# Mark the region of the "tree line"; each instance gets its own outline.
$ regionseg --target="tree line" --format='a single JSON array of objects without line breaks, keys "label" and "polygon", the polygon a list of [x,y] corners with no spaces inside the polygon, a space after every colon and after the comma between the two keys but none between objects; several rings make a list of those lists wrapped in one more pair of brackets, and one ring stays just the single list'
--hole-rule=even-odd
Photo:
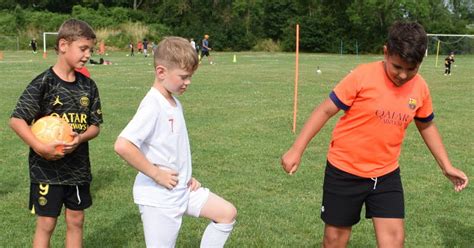
[{"label": "tree line", "polygon": [[65,19],[72,17],[87,21],[98,33],[99,38],[105,39],[108,46],[123,48],[130,42],[143,38],[150,40],[157,40],[167,35],[176,35],[200,40],[204,34],[210,34],[213,48],[221,51],[263,50],[272,50],[293,51],[295,44],[295,24],[300,24],[300,50],[308,52],[340,52],[341,44],[352,44],[344,46],[344,53],[368,53],[379,52],[386,37],[387,29],[395,20],[419,21],[429,33],[474,34],[474,0],[113,0],[72,0],[68,1],[52,0],[3,0],[0,4],[0,35],[6,36],[11,35],[19,36],[24,38],[38,36],[45,31],[56,31]]}]

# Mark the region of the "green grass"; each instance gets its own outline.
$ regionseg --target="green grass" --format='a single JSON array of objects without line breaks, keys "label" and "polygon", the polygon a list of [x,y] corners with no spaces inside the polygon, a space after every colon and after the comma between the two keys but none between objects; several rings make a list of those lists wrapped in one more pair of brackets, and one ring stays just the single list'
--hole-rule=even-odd
[{"label": "green grass", "polygon": [[[283,53],[237,53],[237,63],[232,63],[233,53],[213,53],[216,65],[207,64],[206,59],[195,74],[190,88],[180,99],[184,106],[192,148],[194,176],[206,187],[234,203],[239,212],[238,221],[226,247],[319,247],[323,232],[323,223],[319,217],[323,172],[330,134],[337,118],[333,118],[307,148],[300,170],[293,176],[286,175],[279,164],[279,158],[293,142],[295,135],[291,133],[293,104],[294,55]],[[88,67],[100,90],[104,115],[104,122],[100,136],[91,142],[91,155],[93,174],[92,190],[94,205],[87,210],[84,237],[86,247],[144,247],[142,228],[138,211],[132,200],[132,187],[136,171],[124,163],[113,151],[113,144],[117,136],[133,115],[139,103],[153,82],[152,58],[126,57],[124,52],[116,52],[107,57],[114,65]],[[474,247],[474,194],[471,186],[461,193],[455,193],[448,180],[444,178],[413,125],[408,129],[400,161],[406,201],[406,247]],[[4,53],[4,58],[0,63],[0,140],[0,214],[1,218],[0,247],[30,247],[36,219],[27,211],[29,186],[27,159],[28,148],[8,127],[9,117],[19,96],[31,79],[56,61],[53,53],[46,59],[25,51]],[[433,98],[437,123],[453,163],[470,175],[474,174],[473,94],[474,90],[474,56],[457,56],[452,77],[443,76],[443,67],[435,67],[434,55],[424,61],[421,72],[430,86]],[[380,55],[366,56],[347,56],[320,54],[302,54],[300,59],[298,131],[314,107],[327,97],[334,85],[357,64],[382,59]],[[185,217],[176,247],[198,247],[207,220]],[[354,227],[350,247],[376,247],[371,220],[363,219]],[[65,233],[64,220],[61,216],[52,239],[52,247],[63,247]],[[321,67],[322,75],[316,75],[316,66]]]}]

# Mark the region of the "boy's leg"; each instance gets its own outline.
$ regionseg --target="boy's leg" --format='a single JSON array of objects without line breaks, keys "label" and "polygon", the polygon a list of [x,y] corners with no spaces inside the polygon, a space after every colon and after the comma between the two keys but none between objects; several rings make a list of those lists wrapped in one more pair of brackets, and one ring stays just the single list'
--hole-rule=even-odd
[{"label": "boy's leg", "polygon": [[199,188],[199,189],[191,193],[186,214],[196,217],[204,217],[212,221],[211,222],[204,232],[201,242],[201,247],[223,247],[227,240],[233,228],[237,214],[236,208],[229,202],[211,192],[206,188]]},{"label": "boy's leg", "polygon": [[208,199],[201,210],[200,216],[210,219],[211,223],[207,227],[203,235],[201,242],[201,247],[223,247],[227,240],[233,228],[237,214],[236,208],[229,202],[211,192],[210,191]]},{"label": "boy's leg", "polygon": [[346,226],[334,226],[329,224],[325,224],[323,243],[322,247],[327,248],[346,247],[349,241],[351,235],[352,227],[350,226],[344,227]]},{"label": "boy's leg", "polygon": [[384,248],[400,248],[404,247],[404,223],[403,219],[391,218],[377,218],[373,217],[373,222],[377,240],[377,247]]},{"label": "boy's leg", "polygon": [[56,217],[38,216],[37,215],[36,228],[33,243],[33,248],[37,248],[50,247],[50,240],[51,236],[54,231],[57,219]]},{"label": "boy's leg", "polygon": [[92,197],[90,191],[90,187],[89,183],[84,185],[64,186],[65,195],[64,204],[66,208],[65,212],[66,230],[66,247],[82,247],[83,231],[83,227],[85,216],[84,210],[88,208],[92,205]]},{"label": "boy's leg", "polygon": [[366,203],[366,217],[371,218],[373,222],[378,246],[382,248],[389,247],[404,247],[404,218],[405,214],[404,209],[404,195],[401,181],[400,170],[396,168],[396,170],[386,175],[380,177],[376,179],[377,184],[374,187],[373,193],[368,196]]},{"label": "boy's leg", "polygon": [[66,230],[66,247],[82,247],[83,234],[84,212],[83,210],[76,210],[66,209],[65,212],[65,217],[67,229]]},{"label": "boy's leg", "polygon": [[207,200],[202,208],[200,212],[200,217],[204,217],[209,219],[217,223],[225,223],[229,224],[234,222],[237,215],[237,211],[234,205],[217,195],[209,191],[209,195]]},{"label": "boy's leg", "polygon": [[182,216],[185,210],[185,206],[182,208],[161,208],[150,206],[138,205],[144,229],[144,233],[146,245],[147,248],[167,247],[171,248],[175,247],[176,240],[177,238],[182,221]]},{"label": "boy's leg", "polygon": [[62,208],[62,198],[63,192],[61,187],[44,184],[30,183],[30,195],[29,208],[32,214],[37,215],[35,234],[34,233],[33,247],[49,247],[50,239],[54,231],[57,220],[57,216],[59,216]]}]

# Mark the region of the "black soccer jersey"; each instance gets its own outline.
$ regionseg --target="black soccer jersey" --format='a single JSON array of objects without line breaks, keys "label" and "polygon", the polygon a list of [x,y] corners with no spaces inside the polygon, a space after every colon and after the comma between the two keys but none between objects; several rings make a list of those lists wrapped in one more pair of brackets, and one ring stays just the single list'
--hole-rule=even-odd
[{"label": "black soccer jersey", "polygon": [[[25,120],[30,125],[36,120],[44,116],[51,115],[60,117],[67,121],[76,133],[84,133],[90,124],[98,126],[103,122],[99,94],[98,89],[94,81],[77,72],[75,73],[76,81],[72,83],[64,81],[57,76],[51,68],[50,68],[32,80],[20,97],[14,110],[11,116]],[[92,178],[90,166],[88,142],[84,142],[79,145],[76,150],[57,161],[48,161],[38,155],[30,147],[29,158],[29,165],[31,182],[36,183],[60,184],[65,185],[78,185],[91,182]]]}]

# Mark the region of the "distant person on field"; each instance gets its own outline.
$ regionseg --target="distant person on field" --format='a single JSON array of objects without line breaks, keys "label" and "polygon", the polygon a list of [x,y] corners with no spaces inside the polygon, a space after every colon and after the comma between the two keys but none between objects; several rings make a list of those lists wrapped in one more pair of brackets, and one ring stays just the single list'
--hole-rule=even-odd
[{"label": "distant person on field", "polygon": [[130,52],[130,56],[134,56],[134,45],[131,41],[129,44]]},{"label": "distant person on field", "polygon": [[446,76],[447,75],[451,75],[451,65],[455,62],[454,57],[454,53],[451,53],[450,55],[445,58],[445,71],[444,75]]},{"label": "distant person on field", "polygon": [[201,57],[199,62],[201,62],[204,57],[207,56],[208,58],[208,60],[211,65],[213,64],[212,57],[210,56],[210,52],[212,49],[209,44],[209,35],[205,34],[207,35],[204,35],[204,39],[202,40],[201,53]]},{"label": "distant person on field", "polygon": [[137,46],[138,53],[141,54],[141,53],[143,49],[143,42],[142,41],[138,41]]},{"label": "distant person on field", "polygon": [[30,46],[32,50],[32,51],[35,55],[37,52],[37,42],[35,38],[31,38],[33,39],[30,41]]},{"label": "distant person on field", "polygon": [[303,153],[309,143],[331,117],[343,109],[344,113],[335,126],[329,146],[323,189],[321,217],[325,223],[323,247],[346,247],[351,236],[352,226],[359,222],[361,209],[365,204],[366,218],[372,218],[377,240],[377,247],[403,247],[405,238],[404,229],[404,195],[400,176],[399,159],[402,143],[408,126],[413,120],[424,141],[436,160],[442,172],[452,183],[455,191],[462,191],[468,184],[468,176],[451,164],[437,128],[433,120],[434,116],[430,92],[424,79],[417,72],[423,60],[427,45],[427,36],[424,29],[420,24],[411,22],[396,22],[390,28],[387,41],[384,47],[384,60],[360,65],[337,84],[327,99],[314,110],[290,149],[282,156],[281,163],[285,171],[291,174],[296,172],[300,164]]},{"label": "distant person on field", "polygon": [[148,57],[147,51],[148,45],[148,41],[145,37],[145,39],[143,39],[143,48],[144,56],[147,57]]},{"label": "distant person on field", "polygon": [[190,40],[190,44],[192,48],[196,51],[197,54],[198,52],[198,50],[196,46],[196,43],[192,37]]},{"label": "distant person on field", "polygon": [[155,79],[151,88],[141,102],[135,115],[118,137],[115,146],[115,151],[129,164],[138,171],[133,188],[134,201],[138,206],[143,224],[145,239],[147,247],[174,247],[181,224],[183,215],[206,218],[210,220],[201,240],[201,247],[223,247],[233,228],[237,212],[232,204],[205,188],[192,176],[192,166],[190,145],[182,107],[176,96],[184,93],[191,82],[191,78],[198,65],[198,57],[186,39],[178,37],[167,37],[159,43],[154,56]]},{"label": "distant person on field", "polygon": [[94,64],[99,65],[111,65],[112,63],[112,62],[108,60],[104,60],[102,57],[98,60],[100,61],[96,61],[92,59],[90,59],[90,63],[96,65]]},{"label": "distant person on field", "polygon": [[[33,79],[19,98],[10,120],[10,126],[23,141],[30,147],[29,156],[30,192],[29,210],[37,216],[36,229],[33,241],[33,247],[50,247],[50,240],[63,206],[65,206],[66,236],[65,247],[82,247],[83,229],[85,215],[83,211],[92,205],[92,199],[90,191],[90,184],[92,179],[88,145],[88,141],[99,135],[102,119],[101,104],[97,87],[94,81],[80,73],[75,71],[75,68],[83,68],[90,57],[96,41],[96,35],[90,26],[82,21],[71,19],[64,22],[59,29],[56,42],[56,49],[58,56],[56,64]],[[43,116],[57,116],[62,118],[72,125],[74,138],[72,142],[63,144],[59,142],[51,144],[43,144],[32,133],[29,125]],[[55,149],[57,145],[64,145],[63,151]]]}]

